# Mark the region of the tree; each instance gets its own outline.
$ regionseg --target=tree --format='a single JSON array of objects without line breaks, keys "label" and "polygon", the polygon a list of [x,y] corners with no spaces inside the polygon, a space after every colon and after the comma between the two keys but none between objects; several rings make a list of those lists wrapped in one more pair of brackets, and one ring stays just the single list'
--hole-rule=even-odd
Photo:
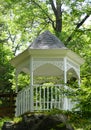
[{"label": "tree", "polygon": [[5,48],[1,43],[0,45],[0,54],[1,58],[0,63],[0,93],[9,92],[13,91],[12,90],[11,87],[12,85],[10,81],[12,78],[13,77],[12,74],[13,66],[12,68],[9,62],[11,53],[9,49]]},{"label": "tree", "polygon": [[[85,104],[89,101],[90,97],[90,91],[89,91],[91,83],[90,78],[91,80],[90,72],[91,74],[91,62],[90,64],[91,54],[90,52],[91,48],[90,42],[91,40],[91,25],[86,21],[90,18],[91,10],[91,4],[90,0],[84,0],[86,1],[80,0],[30,0],[4,0],[0,0],[1,4],[0,8],[2,9],[1,13],[2,19],[4,22],[3,26],[5,30],[2,34],[4,34],[4,37],[0,35],[1,36],[0,38],[7,47],[10,48],[15,56],[18,51],[20,52],[33,41],[35,37],[45,30],[49,30],[59,37],[62,42],[69,48],[76,52],[85,59],[85,63],[81,68],[81,74],[82,82],[81,93],[83,93],[83,97],[79,97],[79,93],[78,96],[79,100],[80,98],[81,106],[81,110],[84,110],[84,104]],[[85,94],[87,94],[87,92],[89,96],[86,97]],[[86,99],[84,103],[84,98]],[[86,92],[85,90],[86,87]]]},{"label": "tree", "polygon": [[[74,42],[74,46],[78,35],[83,35],[84,30],[85,32],[88,31],[88,27],[87,29],[84,23],[90,17],[90,13],[91,7],[90,1],[86,1],[80,0],[75,1],[71,0],[72,1],[66,0],[27,0],[21,1],[23,0],[18,1],[8,0],[2,3],[3,7],[6,7],[7,9],[8,10],[6,15],[5,18],[8,19],[7,25],[9,25],[7,27],[9,38],[14,53],[15,55],[18,49],[20,52],[20,48],[26,44],[29,45],[28,43],[33,41],[34,37],[36,37],[42,31],[47,29],[52,31],[53,32],[64,42],[66,46],[71,47],[72,47]],[[16,40],[19,39],[19,42]]]}]

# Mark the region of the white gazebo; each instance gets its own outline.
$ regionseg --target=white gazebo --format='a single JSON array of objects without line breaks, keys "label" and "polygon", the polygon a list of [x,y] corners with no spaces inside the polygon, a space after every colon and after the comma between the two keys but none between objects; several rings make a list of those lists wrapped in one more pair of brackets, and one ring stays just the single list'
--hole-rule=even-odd
[{"label": "white gazebo", "polygon": [[[19,116],[27,112],[44,111],[56,108],[59,109],[67,110],[71,110],[73,106],[74,103],[72,103],[71,99],[70,99],[63,94],[63,89],[69,89],[69,87],[67,85],[68,80],[69,80],[73,77],[77,79],[78,83],[78,87],[80,84],[80,67],[84,62],[84,60],[75,53],[64,46],[64,44],[55,36],[48,31],[45,31],[37,37],[31,45],[23,52],[11,60],[11,64],[16,68],[16,90],[17,94],[16,103],[16,116]],[[29,75],[30,75],[30,82],[29,86],[25,86],[25,88],[20,91],[18,91],[18,76],[22,71]],[[45,76],[45,78],[50,77],[58,77],[60,78],[60,82],[56,83],[50,83],[50,81],[46,82],[44,79]],[[37,78],[38,77],[42,77],[43,79],[43,83],[38,83]]]}]

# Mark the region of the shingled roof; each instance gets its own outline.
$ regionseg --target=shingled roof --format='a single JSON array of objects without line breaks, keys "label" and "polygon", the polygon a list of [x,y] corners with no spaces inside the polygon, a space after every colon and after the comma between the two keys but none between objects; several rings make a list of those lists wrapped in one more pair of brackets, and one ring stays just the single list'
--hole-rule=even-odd
[{"label": "shingled roof", "polygon": [[46,31],[44,32],[37,37],[34,41],[29,47],[31,49],[44,49],[57,48],[65,48],[65,45],[55,36],[48,31]]}]

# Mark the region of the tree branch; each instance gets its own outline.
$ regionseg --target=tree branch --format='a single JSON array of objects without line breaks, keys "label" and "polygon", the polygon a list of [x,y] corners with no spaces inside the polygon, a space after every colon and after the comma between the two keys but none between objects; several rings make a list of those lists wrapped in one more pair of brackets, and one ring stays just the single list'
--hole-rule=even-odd
[{"label": "tree branch", "polygon": [[82,20],[81,22],[77,24],[76,29],[80,28],[82,25],[87,19],[90,15],[87,14]]},{"label": "tree branch", "polygon": [[52,8],[56,17],[57,14],[57,10],[54,4],[53,0],[49,0]]},{"label": "tree branch", "polygon": [[53,0],[50,0],[50,3],[55,16],[56,20],[55,26],[56,24],[55,30],[57,35],[59,36],[60,32],[61,34],[62,28],[62,7],[61,9],[62,5],[60,0],[57,0],[56,3],[56,8]]},{"label": "tree branch", "polygon": [[46,11],[34,0],[31,0],[31,2],[32,2],[39,7],[42,11],[47,17],[51,23],[54,29],[55,29],[54,22],[50,17]]},{"label": "tree branch", "polygon": [[87,14],[81,21],[82,22],[79,22],[76,26],[74,30],[71,34],[67,39],[65,42],[66,44],[71,41],[76,31],[80,28],[90,15],[91,14]]}]

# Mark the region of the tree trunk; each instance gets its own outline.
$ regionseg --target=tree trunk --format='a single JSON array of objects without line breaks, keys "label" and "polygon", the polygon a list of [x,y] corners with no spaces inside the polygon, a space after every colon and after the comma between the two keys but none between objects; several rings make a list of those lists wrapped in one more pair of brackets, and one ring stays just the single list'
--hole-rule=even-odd
[{"label": "tree trunk", "polygon": [[62,12],[61,5],[61,1],[59,0],[56,1],[56,6],[53,0],[50,0],[50,3],[54,13],[56,20],[55,24],[55,28],[54,29],[57,34],[59,34],[62,30]]}]

